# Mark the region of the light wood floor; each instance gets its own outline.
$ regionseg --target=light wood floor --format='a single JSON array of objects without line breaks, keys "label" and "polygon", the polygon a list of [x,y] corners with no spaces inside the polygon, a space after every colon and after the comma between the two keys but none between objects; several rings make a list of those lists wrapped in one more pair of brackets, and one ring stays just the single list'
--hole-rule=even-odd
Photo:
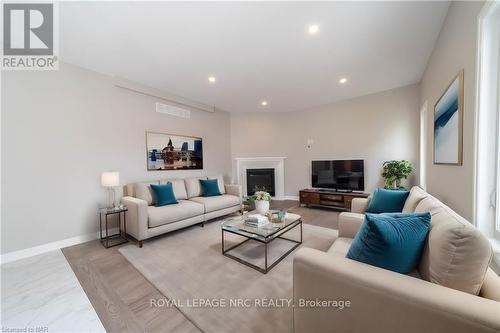
[{"label": "light wood floor", "polygon": [[[107,332],[197,332],[201,331],[177,309],[173,307],[154,307],[150,306],[151,299],[163,298],[165,297],[117,251],[120,246],[105,249],[97,240],[62,249],[64,254],[98,315]],[[297,201],[286,200],[288,201],[274,201],[270,204],[272,209],[288,209],[302,216],[304,223],[337,229],[338,212],[331,210],[323,209],[299,207]]]}]

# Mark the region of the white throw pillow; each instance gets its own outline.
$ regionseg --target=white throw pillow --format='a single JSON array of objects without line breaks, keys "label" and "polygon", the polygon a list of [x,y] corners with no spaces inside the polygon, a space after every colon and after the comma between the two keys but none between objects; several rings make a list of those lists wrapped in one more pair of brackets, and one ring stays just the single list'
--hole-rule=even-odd
[{"label": "white throw pillow", "polygon": [[426,198],[422,199],[415,209],[416,213],[431,212],[431,227],[418,269],[423,279],[447,287],[475,295],[479,293],[492,257],[492,247],[484,235],[466,220],[430,195]]},{"label": "white throw pillow", "polygon": [[159,184],[159,181],[153,181],[151,182],[143,182],[135,183],[134,186],[134,191],[135,197],[139,199],[144,200],[149,204],[147,205],[152,205],[156,203],[156,201],[150,185],[153,184]]},{"label": "white throw pillow", "polygon": [[167,184],[168,182],[172,183],[173,191],[175,196],[177,200],[187,200],[188,198],[185,183],[183,179],[168,179],[166,180],[162,180],[161,179],[160,184]]},{"label": "white throw pillow", "polygon": [[188,199],[201,196],[201,190],[200,179],[207,179],[207,177],[197,177],[195,178],[188,178],[184,180],[186,185],[187,195]]},{"label": "white throw pillow", "polygon": [[413,213],[420,202],[428,196],[430,195],[418,186],[414,186],[410,191],[409,195],[405,202],[405,204],[402,211],[404,213]]}]

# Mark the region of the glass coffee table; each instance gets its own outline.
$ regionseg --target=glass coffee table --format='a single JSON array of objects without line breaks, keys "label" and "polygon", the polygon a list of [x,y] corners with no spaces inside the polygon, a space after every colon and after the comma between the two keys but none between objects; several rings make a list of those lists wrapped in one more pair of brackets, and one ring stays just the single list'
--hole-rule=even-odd
[{"label": "glass coffee table", "polygon": [[[263,226],[257,227],[248,226],[244,223],[248,215],[257,214],[253,211],[240,216],[229,218],[221,223],[222,237],[222,254],[243,264],[255,269],[264,274],[268,272],[302,243],[302,225],[301,216],[296,214],[287,213],[284,222],[276,223],[269,222]],[[256,265],[243,258],[234,255],[229,252],[247,243],[249,241],[256,241],[264,245],[264,267]],[[293,243],[293,246],[271,263],[268,262],[268,247],[270,243],[278,239]],[[226,249],[225,246],[225,233],[235,234],[246,239]],[[297,227],[300,228],[300,240],[296,240],[284,237],[282,235]]]}]

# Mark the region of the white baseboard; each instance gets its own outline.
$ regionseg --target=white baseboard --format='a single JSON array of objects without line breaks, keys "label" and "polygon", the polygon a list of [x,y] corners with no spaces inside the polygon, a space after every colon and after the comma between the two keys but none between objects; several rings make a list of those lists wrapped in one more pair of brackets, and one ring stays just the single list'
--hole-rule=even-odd
[{"label": "white baseboard", "polygon": [[[4,254],[0,256],[0,264],[8,263],[48,252],[52,251],[66,247],[75,245],[87,242],[93,240],[100,238],[99,232],[95,232],[90,234],[78,236],[66,239],[45,244],[21,250],[11,252]],[[118,232],[118,228],[113,228],[108,231],[113,234]]]}]

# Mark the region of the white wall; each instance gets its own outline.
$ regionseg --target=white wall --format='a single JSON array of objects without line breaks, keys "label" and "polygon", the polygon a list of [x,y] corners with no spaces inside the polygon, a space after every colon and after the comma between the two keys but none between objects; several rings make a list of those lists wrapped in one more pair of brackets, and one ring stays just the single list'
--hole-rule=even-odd
[{"label": "white wall", "polygon": [[[419,108],[427,100],[429,108],[427,147],[427,189],[466,218],[472,220],[474,200],[473,186],[477,16],[484,2],[452,2],[450,9],[420,85],[413,85],[299,112],[285,113],[210,113],[192,110],[192,119],[188,120],[154,113],[155,99],[114,87],[113,78],[71,65],[62,63],[59,71],[2,72],[2,199],[1,254],[97,231],[97,207],[104,202],[105,194],[99,183],[100,172],[108,170],[119,170],[122,183],[138,180],[222,173],[229,177],[231,170],[231,157],[287,156],[285,167],[285,195],[296,196],[301,188],[310,187],[310,161],[317,159],[342,159],[361,158],[366,160],[366,191],[382,185],[380,174],[383,161],[391,159],[409,159],[417,168]],[[464,166],[433,165],[432,151],[433,137],[433,106],[451,80],[462,67],[465,71]],[[145,130],[199,136],[204,138],[204,171],[147,172],[145,157]],[[307,138],[315,141],[310,149],[306,148]],[[414,184],[414,177],[406,185]]]},{"label": "white wall", "polygon": [[[100,186],[100,172],[110,170],[119,170],[122,184],[136,180],[218,174],[230,175],[231,168],[230,153],[230,121],[229,114],[222,112],[211,113],[191,110],[192,119],[183,119],[155,113],[156,99],[114,87],[112,78],[71,65],[62,63],[59,71],[2,72],[2,222],[1,226],[2,254],[97,231],[97,207],[105,202],[105,193]],[[170,171],[148,172],[146,168],[145,130],[203,137],[204,159],[204,171]]]},{"label": "white wall", "polygon": [[[421,82],[421,104],[427,101],[429,106],[426,143],[427,147],[427,190],[451,207],[468,220],[473,222],[474,192],[474,141],[475,111],[476,67],[477,17],[485,2],[452,2],[438,39]],[[434,106],[451,81],[461,69],[464,69],[464,111],[463,134],[463,166],[433,165],[433,124]]]},{"label": "white wall", "polygon": [[[285,156],[285,196],[298,196],[299,190],[310,186],[310,168],[311,160],[330,159],[365,159],[365,185],[367,192],[384,184],[381,175],[382,163],[387,160],[396,159],[405,159],[411,161],[417,169],[418,164],[419,112],[419,86],[413,85],[324,106],[302,112],[280,113],[268,113],[264,111],[256,113],[231,113],[231,149],[233,157]],[[307,146],[307,139],[313,139],[314,143],[309,150]],[[414,184],[413,177],[406,185]],[[419,174],[416,169],[413,175]]]}]

